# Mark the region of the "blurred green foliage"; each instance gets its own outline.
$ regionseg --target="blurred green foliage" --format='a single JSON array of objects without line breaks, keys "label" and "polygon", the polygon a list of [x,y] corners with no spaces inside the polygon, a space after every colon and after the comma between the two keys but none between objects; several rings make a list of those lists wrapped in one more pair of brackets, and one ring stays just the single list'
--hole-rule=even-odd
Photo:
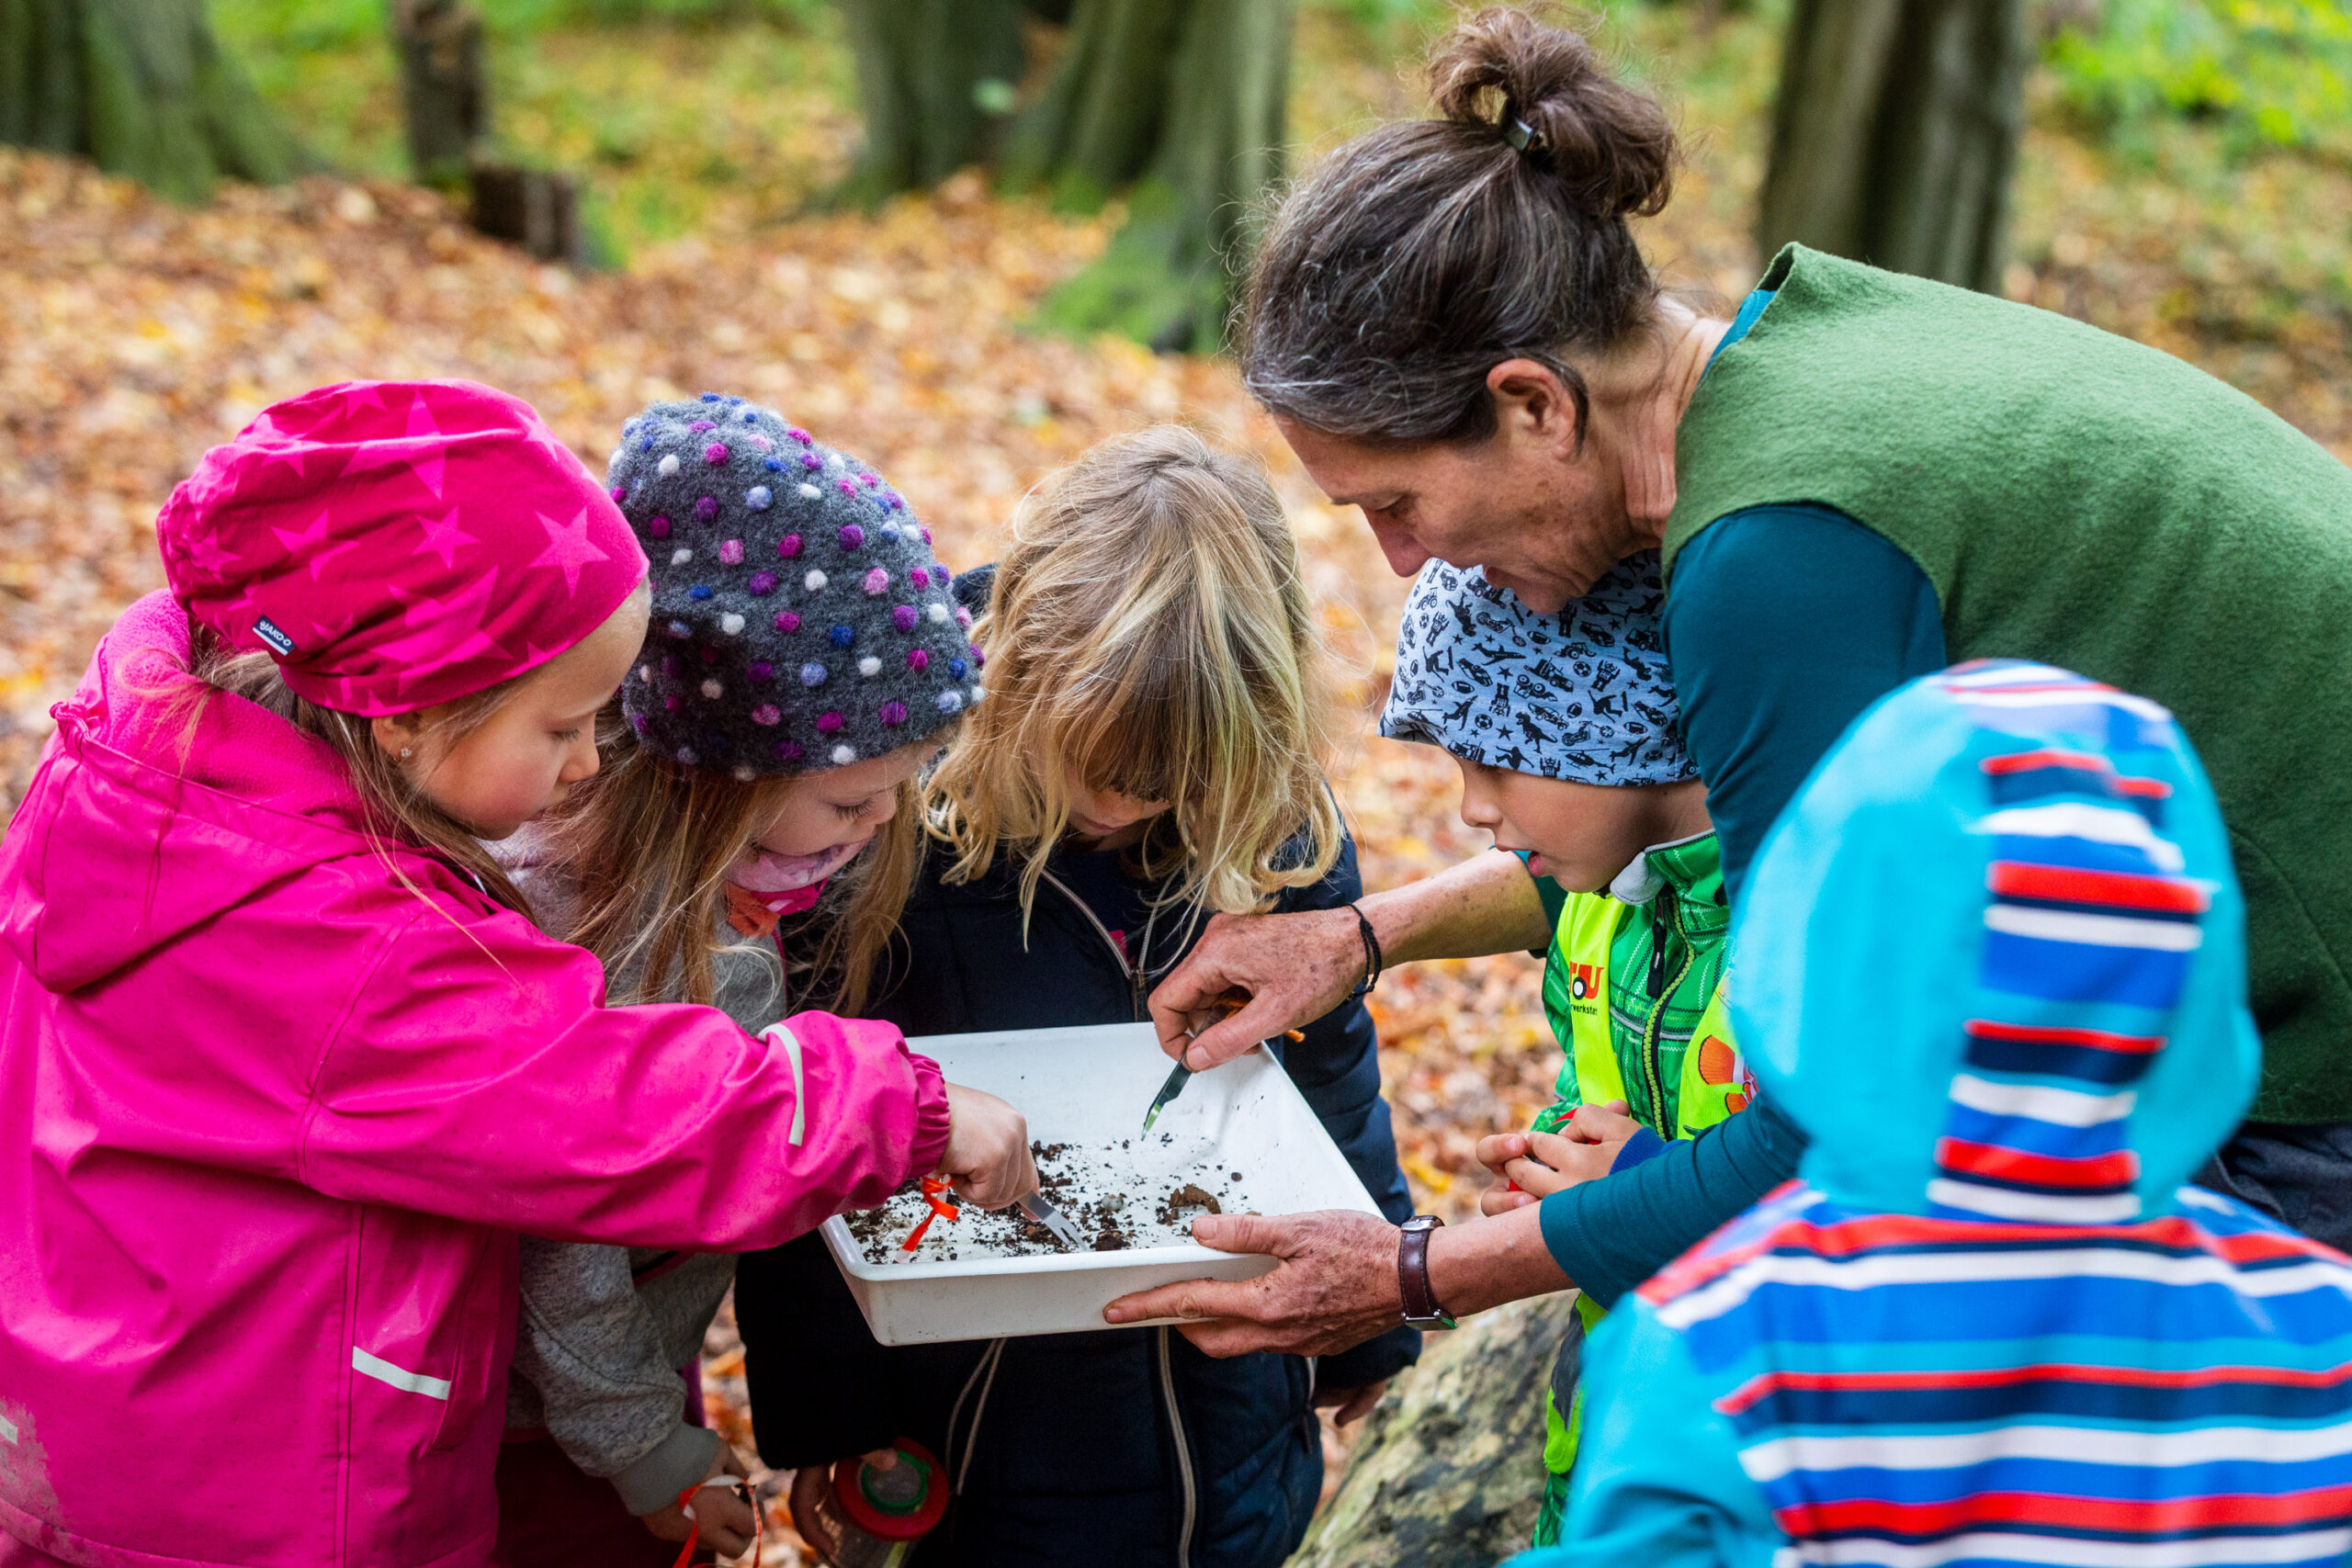
[{"label": "blurred green foliage", "polygon": [[2151,125],[2170,114],[2216,121],[2239,152],[2266,147],[2317,147],[2341,152],[2352,143],[2352,8],[2339,0],[2105,0],[2100,4],[2059,10],[2060,25],[2044,53],[2065,106],[2108,133],[2124,151],[2145,152]]},{"label": "blurred green foliage", "polygon": [[[810,191],[832,178],[856,134],[848,56],[828,0],[475,0],[487,31],[497,153],[578,175],[583,185],[583,221],[600,258],[617,265],[639,248],[701,231],[724,231],[788,218]],[[405,178],[409,173],[386,0],[212,0],[218,31],[315,153],[339,171],[358,177]]]}]

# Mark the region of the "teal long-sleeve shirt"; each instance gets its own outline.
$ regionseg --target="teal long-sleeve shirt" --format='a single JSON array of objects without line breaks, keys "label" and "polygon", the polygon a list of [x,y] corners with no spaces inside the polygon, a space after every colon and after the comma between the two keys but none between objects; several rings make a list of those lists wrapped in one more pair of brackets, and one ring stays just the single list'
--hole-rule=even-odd
[{"label": "teal long-sleeve shirt", "polygon": [[[1745,874],[1774,818],[1849,725],[1883,694],[1946,663],[1939,607],[1925,572],[1895,546],[1826,506],[1788,505],[1748,509],[1722,519],[1700,535],[1679,556],[1666,604],[1666,630],[1686,745],[1708,787],[1708,807],[1721,839],[1726,892],[1736,910]],[[1796,1171],[1804,1134],[1766,1099],[1691,1140],[1678,1140],[1636,1166],[1546,1197],[1540,1212],[1545,1244],[1567,1277],[1606,1307]]]}]

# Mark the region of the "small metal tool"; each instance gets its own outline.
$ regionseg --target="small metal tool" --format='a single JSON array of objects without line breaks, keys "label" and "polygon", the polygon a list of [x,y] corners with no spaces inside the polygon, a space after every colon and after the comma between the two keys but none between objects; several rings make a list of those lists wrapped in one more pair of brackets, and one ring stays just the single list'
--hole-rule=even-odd
[{"label": "small metal tool", "polygon": [[1086,1250],[1080,1233],[1052,1201],[1039,1192],[1031,1194],[1019,1200],[1019,1204],[1031,1218],[1046,1227],[1061,1243],[1074,1250]]}]

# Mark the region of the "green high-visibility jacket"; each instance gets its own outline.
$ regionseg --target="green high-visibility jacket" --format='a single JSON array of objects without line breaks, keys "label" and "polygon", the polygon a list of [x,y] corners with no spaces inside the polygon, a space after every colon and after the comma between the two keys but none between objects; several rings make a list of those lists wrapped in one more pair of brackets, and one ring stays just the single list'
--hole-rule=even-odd
[{"label": "green high-visibility jacket", "polygon": [[[1533,1123],[1538,1131],[1557,1131],[1579,1104],[1624,1100],[1634,1121],[1663,1138],[1690,1137],[1744,1108],[1754,1098],[1754,1082],[1736,1047],[1727,1013],[1724,973],[1730,913],[1724,900],[1718,841],[1713,831],[1645,851],[1640,874],[1630,871],[1614,886],[1645,880],[1656,889],[1639,905],[1608,894],[1570,894],[1561,912],[1547,956],[1544,989],[1546,1011],[1566,1057],[1555,1085],[1555,1100]],[[1580,1426],[1581,1389],[1566,1413],[1560,1412],[1547,1389],[1545,1461],[1551,1479],[1535,1538],[1538,1546],[1555,1540]],[[1588,1330],[1604,1315],[1588,1298],[1577,1306]]]}]

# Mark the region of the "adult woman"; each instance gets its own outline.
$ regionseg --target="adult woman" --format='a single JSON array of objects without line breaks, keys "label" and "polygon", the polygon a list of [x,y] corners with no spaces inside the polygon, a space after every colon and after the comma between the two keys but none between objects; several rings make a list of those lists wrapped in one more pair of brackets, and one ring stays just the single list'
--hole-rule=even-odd
[{"label": "adult woman", "polygon": [[[1667,626],[1688,745],[1707,784],[1731,897],[1779,808],[1856,714],[1910,676],[1988,654],[2041,659],[2157,698],[2177,713],[2213,771],[2247,893],[2252,990],[2267,1060],[2251,1122],[2209,1176],[2339,1246],[2346,1239],[2352,1075],[2330,1068],[2352,1021],[2352,744],[2340,719],[2352,657],[2332,611],[2352,589],[2352,472],[2246,399],[2171,358],[2057,317],[1791,247],[1728,324],[1660,298],[1624,221],[1666,202],[1673,138],[1656,104],[1605,76],[1582,39],[1516,12],[1487,11],[1441,42],[1431,69],[1441,118],[1380,128],[1340,150],[1290,197],[1259,253],[1243,347],[1245,378],[1333,499],[1360,505],[1399,573],[1434,558],[1477,566],[1539,611],[1557,606],[1633,549],[1662,545],[1669,573]],[[1459,1313],[1573,1280],[1611,1298],[1792,1169],[1799,1138],[1768,1106],[1633,1172],[1430,1240],[1428,1270],[1438,1300]],[[1248,1319],[1195,1331],[1220,1348],[1324,1343],[1376,1324],[1398,1299],[1393,1236],[1297,1216],[1237,1229],[1293,1263],[1247,1288],[1176,1287],[1123,1306]],[[1202,1000],[1236,983],[1253,989],[1253,1008],[1191,1043],[1194,1066],[1231,1054],[1363,970],[1359,934],[1344,914],[1224,929],[1154,998],[1171,1047]],[[1535,924],[1508,867],[1476,863],[1365,908],[1392,958],[1521,945]]]}]

